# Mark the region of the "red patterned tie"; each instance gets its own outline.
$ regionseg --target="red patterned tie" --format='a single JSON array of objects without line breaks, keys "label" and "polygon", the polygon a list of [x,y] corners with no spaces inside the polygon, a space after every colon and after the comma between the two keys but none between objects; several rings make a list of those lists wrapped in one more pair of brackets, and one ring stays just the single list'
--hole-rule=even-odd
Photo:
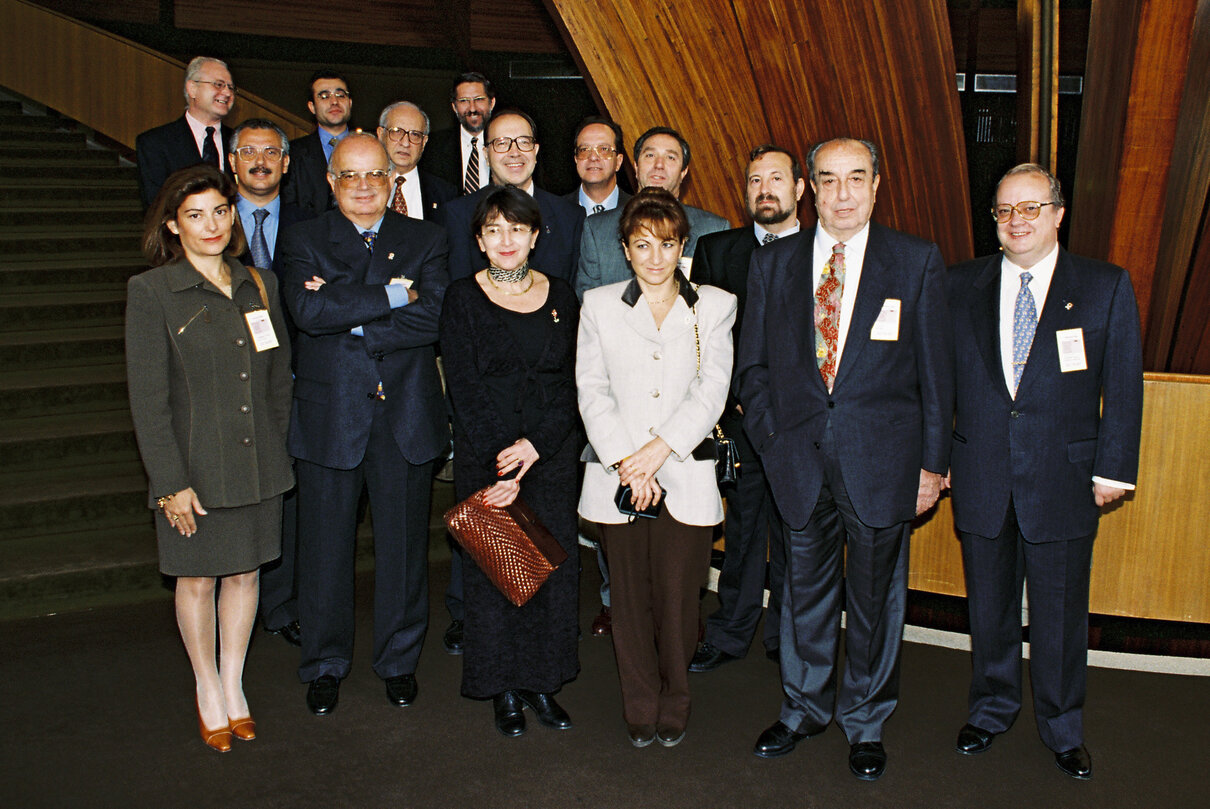
[{"label": "red patterned tie", "polygon": [[403,186],[406,181],[406,177],[397,177],[395,180],[395,189],[393,198],[391,204],[391,209],[400,214],[406,216],[408,213],[407,203],[403,193]]},{"label": "red patterned tie", "polygon": [[844,243],[834,245],[831,258],[824,268],[815,296],[815,342],[817,361],[822,378],[829,392],[832,390],[836,375],[838,339],[845,268]]}]

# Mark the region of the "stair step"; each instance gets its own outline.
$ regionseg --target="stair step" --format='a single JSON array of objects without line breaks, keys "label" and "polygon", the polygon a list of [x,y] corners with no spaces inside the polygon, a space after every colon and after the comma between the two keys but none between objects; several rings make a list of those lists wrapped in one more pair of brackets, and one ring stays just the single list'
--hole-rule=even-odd
[{"label": "stair step", "polygon": [[7,293],[15,293],[27,286],[37,285],[114,284],[124,285],[131,276],[145,270],[147,264],[137,257],[132,257],[123,261],[101,266],[82,266],[73,262],[45,263],[35,267],[11,268],[0,268],[0,287]]},{"label": "stair step", "polygon": [[137,460],[0,474],[0,543],[12,539],[62,532],[81,527],[100,528],[137,524],[147,516],[147,481],[141,463]]},{"label": "stair step", "polygon": [[21,102],[15,99],[5,98],[0,100],[0,114],[4,114],[21,113],[23,108]]},{"label": "stair step", "polygon": [[112,205],[104,207],[86,208],[80,205],[55,207],[44,205],[32,205],[8,208],[0,206],[0,228],[24,228],[41,225],[49,222],[70,223],[73,228],[77,226],[93,228],[104,226],[132,226],[141,230],[143,215],[141,207],[133,199],[121,205]]},{"label": "stair step", "polygon": [[124,408],[80,416],[40,416],[6,419],[0,426],[0,468],[8,472],[39,470],[59,466],[76,467],[92,463],[128,463],[139,460],[130,412]]},{"label": "stair step", "polygon": [[97,230],[66,228],[38,233],[25,228],[0,233],[0,254],[18,259],[40,254],[57,254],[83,252],[95,254],[116,251],[128,251],[139,248],[139,233],[128,225],[116,226],[108,233]]},{"label": "stair step", "polygon": [[104,179],[125,182],[137,181],[137,171],[135,167],[118,165],[100,166],[90,165],[78,166],[62,165],[59,161],[52,165],[45,165],[37,161],[21,165],[5,165],[4,161],[0,161],[0,178],[12,180],[31,180],[40,182],[49,179],[72,180],[83,180]]},{"label": "stair step", "polygon": [[7,291],[0,295],[0,332],[10,332],[31,329],[52,329],[85,324],[97,326],[121,323],[124,316],[126,295],[125,284],[97,284],[90,287],[79,287],[68,285],[62,287],[30,286],[29,292]]},{"label": "stair step", "polygon": [[51,144],[45,146],[15,145],[10,143],[0,142],[0,168],[34,166],[53,160],[56,165],[118,165],[118,156],[112,151],[87,148],[86,144],[82,143],[78,146]]},{"label": "stair step", "polygon": [[0,113],[0,130],[15,131],[42,131],[59,129],[64,126],[65,122],[59,118],[42,115],[28,115],[21,113]]},{"label": "stair step", "polygon": [[[15,368],[23,366],[48,368],[78,365],[81,361],[104,360],[111,363],[124,362],[124,328],[119,324],[102,326],[82,326],[8,332],[0,331],[0,367]],[[4,431],[0,425],[0,435]]]},{"label": "stair step", "polygon": [[4,413],[6,419],[63,414],[86,414],[120,409],[128,406],[125,363],[121,362],[48,369],[0,371],[0,413]]},{"label": "stair step", "polygon": [[9,146],[22,146],[37,147],[51,145],[77,144],[84,145],[87,139],[83,132],[71,131],[43,131],[17,130],[0,128],[0,150]]}]

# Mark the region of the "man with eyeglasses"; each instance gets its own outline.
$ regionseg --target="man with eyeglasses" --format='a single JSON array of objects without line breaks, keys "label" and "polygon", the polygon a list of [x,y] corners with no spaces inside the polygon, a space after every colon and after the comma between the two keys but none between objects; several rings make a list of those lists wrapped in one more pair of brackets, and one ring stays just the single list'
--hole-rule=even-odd
[{"label": "man with eyeglasses", "polygon": [[141,198],[145,207],[149,207],[169,175],[177,170],[202,163],[209,163],[230,174],[232,169],[223,158],[225,144],[229,142],[232,130],[222,123],[234,104],[236,96],[236,88],[226,64],[216,58],[197,56],[187,66],[184,84],[186,110],[181,118],[146,131],[137,136],[135,146]]},{"label": "man with eyeglasses", "polygon": [[377,136],[387,150],[396,171],[390,202],[391,210],[418,219],[432,219],[440,206],[459,195],[457,190],[447,182],[417,167],[429,139],[429,118],[419,106],[409,101],[398,101],[383,109],[378,120]]},{"label": "man with eyeglasses", "polygon": [[452,85],[449,99],[458,126],[434,134],[422,160],[423,169],[452,184],[463,194],[472,194],[489,185],[488,150],[485,141],[485,130],[491,119],[496,103],[496,93],[490,80],[480,72],[467,72],[458,76]]},{"label": "man with eyeglasses", "polygon": [[564,198],[581,206],[589,216],[623,206],[632,196],[618,186],[617,174],[625,160],[622,129],[616,122],[601,116],[591,116],[584,119],[578,124],[573,137],[574,146],[573,159],[581,184],[577,189],[567,194]]},{"label": "man with eyeglasses", "polygon": [[1030,668],[1036,726],[1061,771],[1081,781],[1092,777],[1092,760],[1084,744],[1083,722],[1086,682],[1090,564],[1101,509],[1136,488],[1143,391],[1140,323],[1130,276],[1122,267],[1070,254],[1058,245],[1058,230],[1066,212],[1058,179],[1040,165],[1022,163],[1006,173],[997,186],[992,213],[1003,252],[954,266],[948,274],[958,373],[950,474],[955,524],[961,540],[972,644],[972,677],[968,698],[968,720],[958,733],[956,748],[963,755],[979,754],[1012,725],[1022,705],[1021,618],[1022,581],[1028,581]]},{"label": "man with eyeglasses", "polygon": [[282,194],[285,200],[317,215],[337,206],[327,181],[328,165],[335,146],[350,133],[349,124],[352,111],[352,97],[345,77],[331,68],[317,70],[312,76],[308,88],[307,107],[315,118],[317,126],[315,132],[292,141],[290,145],[294,164],[283,187]]},{"label": "man with eyeglasses", "polygon": [[[621,207],[592,216],[585,224],[574,286],[580,298],[586,290],[631,278],[632,272],[616,233],[622,212]],[[636,141],[633,154],[639,189],[651,186],[663,187],[677,197],[689,172],[690,146],[680,133],[670,127],[658,126],[645,131]],[[682,270],[688,275],[698,238],[704,234],[729,229],[731,224],[721,217],[693,206],[684,205],[690,225],[690,233],[682,255]]]},{"label": "man with eyeglasses", "polygon": [[[498,113],[483,132],[489,145],[488,157],[493,184],[515,186],[529,193],[539,205],[542,219],[542,228],[530,259],[532,265],[543,273],[570,281],[575,273],[585,213],[579,206],[536,186],[533,177],[540,148],[533,119],[527,113],[513,109]],[[453,280],[473,274],[486,266],[486,259],[470,229],[475,206],[488,191],[481,190],[473,195],[459,197],[440,208],[439,219],[449,234],[450,256],[450,275]]]},{"label": "man with eyeglasses", "polygon": [[355,549],[358,501],[364,485],[368,490],[374,530],[375,573],[372,663],[392,705],[407,706],[416,698],[418,688],[414,674],[428,620],[427,553],[432,464],[449,443],[448,419],[436,363],[437,324],[448,279],[446,237],[440,227],[389,210],[395,171],[383,146],[372,134],[352,133],[334,149],[327,176],[339,208],[286,230],[280,247],[284,296],[297,328],[295,389],[287,448],[296,459],[299,499],[298,591],[302,644],[299,678],[308,684],[306,703],[314,715],[330,714],[337,706],[340,682],[350,671],[353,648]]}]

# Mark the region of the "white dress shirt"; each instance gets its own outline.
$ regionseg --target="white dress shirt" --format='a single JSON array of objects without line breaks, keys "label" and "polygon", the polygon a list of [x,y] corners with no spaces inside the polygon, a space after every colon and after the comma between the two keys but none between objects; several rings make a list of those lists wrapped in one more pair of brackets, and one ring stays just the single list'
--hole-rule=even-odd
[{"label": "white dress shirt", "polygon": [[[839,371],[860,281],[869,232],[868,222],[860,231],[844,243],[845,271],[842,293],[840,322],[838,332],[836,358],[836,369]],[[839,243],[820,226],[817,226],[815,230],[813,265],[813,277],[812,290],[818,290],[823,269],[831,258],[834,246]]]},{"label": "white dress shirt", "polygon": [[[410,218],[423,220],[423,206],[418,170],[414,166],[410,171],[397,176],[403,177],[405,181],[402,186],[402,193],[407,206],[407,214]],[[394,188],[392,188],[390,201],[394,201]]]}]

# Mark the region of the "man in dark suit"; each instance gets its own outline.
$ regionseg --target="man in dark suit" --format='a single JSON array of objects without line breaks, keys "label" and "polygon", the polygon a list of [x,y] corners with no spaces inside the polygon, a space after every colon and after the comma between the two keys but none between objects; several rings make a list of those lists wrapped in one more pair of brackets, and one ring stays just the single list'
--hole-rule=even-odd
[{"label": "man in dark suit", "polygon": [[[785,699],[779,720],[759,736],[753,752],[762,758],[788,754],[802,738],[821,733],[834,718],[850,742],[849,769],[860,779],[875,780],[886,768],[882,729],[897,704],[898,667],[905,610],[910,520],[935,504],[948,465],[953,405],[953,354],[941,256],[935,245],[869,222],[880,180],[875,145],[843,137],[814,147],[807,162],[819,220],[817,228],[773,243],[753,254],[737,372],[745,429],[760,456],[787,532],[787,566],[782,608],[780,654]],[[836,670],[842,605],[847,615],[845,669],[837,687]]]},{"label": "man in dark suit", "polygon": [[418,219],[433,220],[440,206],[458,196],[458,190],[446,181],[417,168],[429,138],[429,118],[419,106],[409,101],[398,101],[383,109],[378,119],[377,136],[387,150],[396,172],[390,203],[391,210]]},{"label": "man in dark suit", "polygon": [[1063,772],[1082,781],[1092,776],[1091,758],[1084,746],[1082,714],[1085,699],[1090,563],[1101,506],[1121,498],[1136,483],[1143,391],[1139,317],[1130,278],[1123,268],[1066,253],[1057,243],[1065,208],[1058,180],[1041,166],[1025,163],[1009,171],[998,184],[993,212],[1003,253],[956,265],[948,275],[957,360],[956,415],[951,470],[955,523],[961,538],[971,631],[973,671],[969,695],[969,719],[957,738],[958,753],[979,754],[1012,725],[1021,708],[1021,603],[1023,578],[1029,582],[1030,665],[1036,724],[1041,737]]},{"label": "man in dark suit", "polygon": [[231,75],[225,63],[212,57],[194,57],[187,67],[184,88],[187,107],[181,118],[146,131],[137,136],[135,145],[141,198],[145,207],[150,206],[169,175],[178,170],[204,162],[210,163],[230,174],[230,167],[223,159],[224,148],[230,139],[231,129],[221,123],[234,104],[236,91]]},{"label": "man in dark suit", "polygon": [[563,198],[583,207],[587,216],[623,207],[632,196],[618,186],[617,175],[625,160],[622,128],[616,122],[601,116],[589,116],[579,123],[574,133],[574,162],[581,184]]},{"label": "man in dark suit", "polygon": [[447,282],[445,235],[438,226],[387,210],[394,173],[384,147],[371,135],[357,133],[344,139],[333,153],[330,181],[339,208],[290,229],[283,238],[281,263],[287,303],[298,329],[296,381],[288,447],[295,459],[299,490],[299,614],[303,630],[300,678],[309,684],[306,703],[313,714],[328,714],[336,707],[340,681],[350,671],[354,628],[354,553],[357,504],[363,486],[368,487],[374,526],[375,570],[373,669],[385,682],[389,702],[409,706],[418,692],[414,673],[427,625],[427,550],[432,462],[449,444],[447,415],[435,360],[438,319]]},{"label": "man in dark suit", "polygon": [[[235,205],[248,238],[249,249],[238,259],[243,263],[265,269],[273,269],[279,236],[291,225],[310,218],[310,213],[282,201],[279,193],[283,177],[289,169],[289,144],[285,133],[270,120],[253,118],[246,120],[236,127],[229,142],[228,160],[234,171],[239,194]],[[296,489],[292,489],[283,497],[282,554],[278,559],[261,567],[258,613],[263,627],[294,645],[299,645],[300,637],[295,576],[297,548],[297,504]],[[287,314],[285,318],[292,345],[296,339],[296,332]]]},{"label": "man in dark suit", "polygon": [[[617,233],[622,211],[616,208],[596,215],[586,222],[574,285],[578,296],[582,297],[585,290],[632,278],[632,272],[623,252]],[[691,155],[688,142],[674,129],[660,126],[651,128],[637,139],[634,149],[634,158],[639,189],[651,186],[661,187],[678,196],[683,182],[688,175]],[[725,219],[696,207],[684,205],[690,224],[690,234],[683,253],[682,268],[685,275],[689,275],[697,239],[705,234],[728,229],[731,225]]]},{"label": "man in dark suit", "polygon": [[[784,536],[759,458],[742,429],[742,409],[733,395],[719,421],[719,428],[734,441],[741,461],[735,484],[723,487],[727,502],[725,555],[717,586],[720,608],[707,619],[704,636],[690,664],[690,671],[705,672],[746,655],[761,615],[768,567],[769,605],[762,636],[767,655],[776,661],[780,639],[780,606],[785,564]],[[751,226],[708,234],[698,240],[692,267],[692,282],[717,286],[738,296],[738,308],[732,343],[738,346],[742,328],[750,259],[756,248],[800,231],[796,208],[806,188],[800,164],[795,155],[780,147],[765,144],[751,151],[745,178],[747,210],[754,220]]]},{"label": "man in dark suit", "polygon": [[[489,145],[488,151],[493,183],[499,185],[513,185],[529,193],[539,205],[542,218],[542,229],[530,259],[532,265],[545,274],[571,281],[577,264],[585,213],[578,206],[535,186],[533,178],[540,146],[536,138],[536,126],[528,114],[517,110],[507,110],[493,117],[484,133]],[[471,275],[487,266],[471,228],[471,221],[478,201],[489,192],[483,189],[469,196],[459,197],[440,208],[438,221],[447,228],[450,249],[449,268],[452,280]]]},{"label": "man in dark suit", "polygon": [[488,185],[490,180],[485,130],[491,119],[496,103],[496,95],[491,81],[480,72],[467,72],[458,76],[450,88],[450,105],[458,125],[451,129],[442,130],[434,134],[422,160],[424,170],[452,184],[463,194],[472,194]]},{"label": "man in dark suit", "polygon": [[336,145],[351,132],[348,125],[351,116],[352,98],[346,79],[333,69],[321,69],[313,74],[309,85],[307,107],[315,117],[317,126],[316,131],[291,142],[291,152],[294,165],[283,187],[283,199],[316,215],[335,208],[336,204],[327,179],[329,159]]}]

